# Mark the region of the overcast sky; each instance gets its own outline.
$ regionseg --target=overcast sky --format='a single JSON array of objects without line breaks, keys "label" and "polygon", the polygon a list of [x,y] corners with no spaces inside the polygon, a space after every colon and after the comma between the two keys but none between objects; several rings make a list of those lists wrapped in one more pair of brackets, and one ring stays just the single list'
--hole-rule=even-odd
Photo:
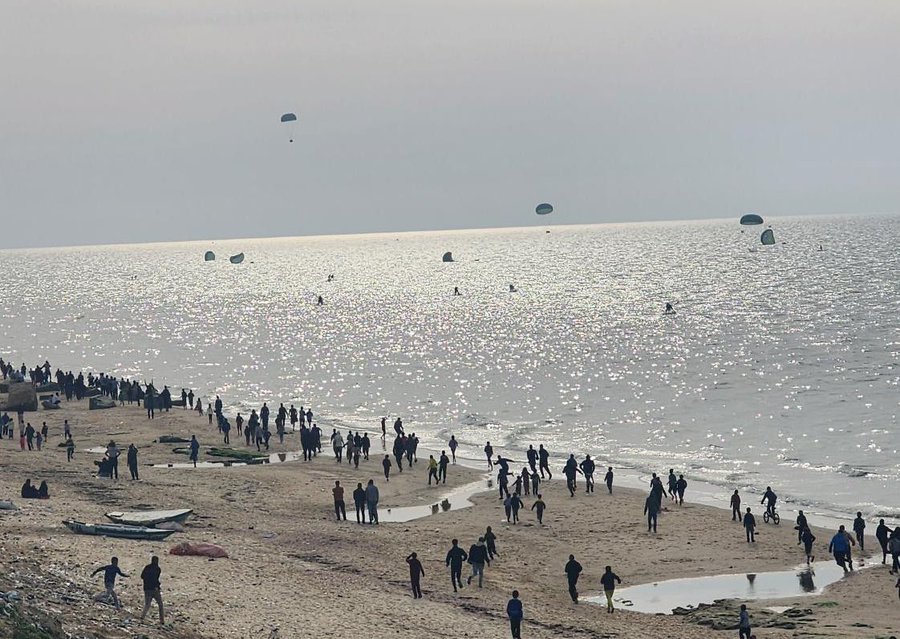
[{"label": "overcast sky", "polygon": [[[768,215],[900,211],[900,3],[895,0],[701,0],[177,0],[0,0],[0,248],[123,242],[530,225],[537,222],[533,207],[544,200],[555,204],[554,224],[737,216],[750,210]],[[293,145],[278,117],[288,110],[299,116]]]}]

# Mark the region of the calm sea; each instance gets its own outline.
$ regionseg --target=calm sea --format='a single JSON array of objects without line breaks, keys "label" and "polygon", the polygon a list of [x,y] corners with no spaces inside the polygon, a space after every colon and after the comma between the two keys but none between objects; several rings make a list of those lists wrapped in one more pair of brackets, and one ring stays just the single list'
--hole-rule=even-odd
[{"label": "calm sea", "polygon": [[[900,217],[775,218],[776,246],[760,246],[761,227],[741,227],[736,220],[158,244],[0,252],[6,276],[0,297],[0,354],[31,365],[47,360],[66,368],[80,367],[194,389],[204,397],[219,393],[232,413],[268,402],[312,406],[325,424],[374,431],[381,415],[400,416],[427,446],[438,447],[454,432],[470,456],[477,457],[486,440],[510,453],[541,441],[557,454],[586,453],[641,472],[674,468],[691,479],[721,487],[723,496],[734,487],[757,491],[771,484],[780,496],[812,508],[900,514],[897,410],[900,405]],[[244,251],[245,263],[230,265],[228,255]],[[676,317],[661,313],[667,300],[676,305]],[[451,250],[457,262],[441,263],[443,252]],[[215,250],[218,260],[204,263],[205,250]]]}]

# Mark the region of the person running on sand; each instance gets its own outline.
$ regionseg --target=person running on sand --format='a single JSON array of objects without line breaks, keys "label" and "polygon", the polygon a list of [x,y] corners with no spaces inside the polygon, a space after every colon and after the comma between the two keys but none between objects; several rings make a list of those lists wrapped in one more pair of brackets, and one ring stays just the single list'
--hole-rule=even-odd
[{"label": "person running on sand", "polygon": [[814,562],[815,558],[812,554],[812,550],[813,542],[817,539],[812,533],[809,527],[804,527],[800,534],[801,534],[801,542],[803,542],[807,565]]},{"label": "person running on sand", "polygon": [[575,556],[570,553],[569,559],[564,568],[564,572],[567,577],[569,595],[574,603],[578,603],[577,581],[583,569],[580,563],[576,561]]},{"label": "person running on sand", "polygon": [[488,465],[489,470],[493,470],[493,448],[488,440],[483,450],[484,454],[485,453]]},{"label": "person running on sand", "polygon": [[796,519],[796,524],[797,524],[795,528],[798,532],[798,546],[802,541],[802,536],[804,529],[808,527],[808,522],[803,510],[799,510],[798,515]]},{"label": "person running on sand", "polygon": [[442,483],[446,485],[447,473],[448,467],[450,463],[450,459],[442,449],[438,464],[438,476]]},{"label": "person running on sand", "polygon": [[389,482],[389,477],[392,464],[389,455],[385,454],[382,463],[385,480]]},{"label": "person running on sand", "polygon": [[448,444],[448,446],[451,452],[452,462],[454,464],[456,464],[456,450],[458,446],[458,443],[454,436],[452,434]]},{"label": "person running on sand", "polygon": [[594,481],[593,476],[595,469],[595,462],[591,459],[590,455],[586,455],[585,459],[581,462],[579,466],[585,478],[586,488],[586,493],[594,493]]},{"label": "person running on sand", "polygon": [[538,452],[539,460],[539,469],[542,480],[544,477],[544,472],[546,471],[548,479],[552,479],[552,474],[549,465],[549,452],[544,448],[543,444],[540,444]]},{"label": "person running on sand", "polygon": [[428,468],[428,484],[430,487],[432,478],[434,478],[436,486],[440,484],[440,480],[438,474],[438,463],[435,459],[433,455],[429,455]]},{"label": "person running on sand", "polygon": [[511,523],[511,512],[512,508],[511,501],[511,496],[508,492],[503,502],[504,511],[506,516],[507,523]]},{"label": "person running on sand", "polygon": [[422,598],[422,593],[420,583],[421,577],[425,575],[424,569],[417,557],[417,553],[413,552],[405,559],[409,567],[411,586],[414,598]]},{"label": "person running on sand", "polygon": [[614,477],[613,468],[609,466],[607,472],[605,475],[604,480],[607,486],[609,494],[612,494],[612,492]]},{"label": "person running on sand", "polygon": [[451,548],[448,552],[446,558],[446,564],[450,569],[451,582],[454,592],[458,592],[457,587],[461,589],[462,587],[461,577],[462,565],[468,558],[468,554],[463,549],[458,546],[458,540],[453,538]]},{"label": "person running on sand", "polygon": [[524,615],[522,603],[520,599],[518,590],[512,590],[512,597],[507,604],[506,610],[510,625],[512,639],[521,639],[521,624]]},{"label": "person running on sand", "polygon": [[677,482],[677,478],[674,472],[674,469],[670,469],[668,477],[668,495],[673,501],[677,501],[677,492],[676,488]]},{"label": "person running on sand", "polygon": [[492,560],[496,557],[499,557],[496,547],[496,541],[497,537],[493,531],[491,526],[487,526],[486,531],[484,535],[484,539],[490,559]]},{"label": "person running on sand", "polygon": [[156,601],[159,613],[159,624],[164,626],[164,610],[161,593],[159,558],[153,555],[150,562],[143,570],[140,577],[143,582],[143,587],[145,603],[140,619],[142,623],[154,600]]},{"label": "person running on sand", "polygon": [[515,492],[510,499],[510,505],[512,513],[512,523],[517,524],[519,520],[519,511],[522,506],[524,506],[523,502],[522,502],[518,492]]},{"label": "person running on sand", "polygon": [[751,508],[747,507],[743,520],[743,525],[746,532],[746,538],[748,543],[755,543],[755,534],[756,522],[754,517],[751,512]]},{"label": "person running on sand", "polygon": [[676,492],[677,500],[679,505],[683,505],[684,495],[687,485],[686,481],[683,474],[678,476],[679,477],[676,483]]},{"label": "person running on sand", "polygon": [[71,462],[74,456],[74,452],[76,447],[70,433],[66,440],[66,444],[67,462]]},{"label": "person running on sand", "polygon": [[900,573],[900,526],[894,529],[888,542],[888,549],[892,557],[892,566],[890,574],[896,574]]},{"label": "person running on sand", "polygon": [[115,590],[115,580],[117,576],[128,578],[127,574],[123,573],[119,567],[117,557],[112,557],[110,564],[96,569],[91,575],[92,577],[103,571],[104,575],[104,587],[107,594],[112,600],[117,610],[121,608],[119,599]]},{"label": "person running on sand", "polygon": [[542,499],[542,495],[538,493],[536,501],[532,505],[531,510],[536,511],[537,519],[539,524],[542,524],[543,514],[546,507],[545,503]]},{"label": "person running on sand", "polygon": [[480,589],[483,585],[484,569],[486,564],[490,566],[491,557],[488,549],[485,544],[485,537],[479,537],[478,542],[470,547],[468,554],[468,561],[472,568],[472,574],[467,577],[467,585],[471,585],[472,580],[477,574],[478,578],[478,586]]},{"label": "person running on sand", "polygon": [[829,545],[829,552],[833,554],[836,564],[842,567],[845,573],[853,570],[851,554],[851,545],[855,545],[855,543],[845,530],[845,526],[841,525],[838,531],[833,537]]},{"label": "person running on sand", "polygon": [[563,471],[567,481],[567,488],[570,493],[570,497],[574,497],[577,486],[576,485],[576,479],[578,474],[582,474],[582,471],[578,468],[578,464],[574,454],[570,454]]},{"label": "person running on sand", "polygon": [[526,452],[526,456],[531,473],[536,473],[539,471],[537,469],[538,455],[537,451],[532,447],[534,446],[530,444]]},{"label": "person running on sand", "polygon": [[601,582],[607,602],[607,612],[611,615],[614,611],[613,599],[615,588],[617,583],[621,584],[621,580],[618,575],[612,572],[611,566],[606,566],[604,574],[601,578]]}]

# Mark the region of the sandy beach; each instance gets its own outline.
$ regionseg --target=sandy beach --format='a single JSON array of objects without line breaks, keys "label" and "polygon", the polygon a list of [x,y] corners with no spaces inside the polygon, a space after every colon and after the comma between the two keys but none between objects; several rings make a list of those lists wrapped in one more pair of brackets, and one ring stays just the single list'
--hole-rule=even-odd
[{"label": "sandy beach", "polygon": [[[623,580],[622,587],[676,578],[790,569],[804,561],[792,524],[764,525],[759,504],[750,504],[760,521],[758,543],[750,547],[726,510],[690,504],[690,487],[683,508],[667,503],[655,535],[646,532],[641,491],[616,489],[612,496],[599,484],[595,494],[570,498],[561,480],[543,484],[542,491],[548,507],[543,525],[538,525],[527,496],[520,525],[507,525],[496,492],[474,496],[474,505],[407,522],[365,526],[354,522],[351,489],[372,477],[382,492],[379,509],[432,504],[448,489],[479,480],[487,473],[462,465],[451,466],[446,488],[427,487],[426,450],[413,468],[384,482],[381,470],[382,443],[374,438],[372,459],[355,468],[336,464],[328,448],[316,460],[222,468],[182,469],[149,466],[188,460],[169,444],[154,443],[160,435],[198,436],[203,448],[222,445],[217,431],[195,413],[177,407],[151,421],[137,406],[90,411],[84,401],[65,403],[61,410],[25,414],[35,427],[47,420],[51,436],[43,451],[21,452],[17,438],[0,444],[0,499],[12,499],[19,509],[0,513],[2,590],[17,589],[28,606],[58,620],[66,632],[78,637],[265,637],[276,626],[281,638],[371,636],[508,637],[504,608],[511,591],[518,588],[525,606],[524,637],[706,638],[736,635],[736,630],[716,630],[690,616],[641,614],[622,606],[611,616],[601,606],[570,601],[562,568],[571,552],[585,568],[578,586],[582,598],[600,594],[599,578],[608,563]],[[880,563],[841,580],[820,595],[748,603],[756,625],[773,621],[785,626],[756,629],[756,637],[887,637],[900,625],[894,581]],[[61,522],[65,519],[104,523],[106,511],[144,508],[193,508],[186,530],[162,542],[116,540],[72,534]],[[455,596],[443,560],[454,536],[466,550],[489,525],[497,532],[500,558],[487,568],[484,588],[467,587]],[[168,615],[165,629],[131,619],[140,613],[142,598],[139,573],[153,553],[161,557],[163,595]],[[140,481],[129,481],[123,455],[119,481],[97,478],[91,447],[102,447],[112,438],[123,450],[133,442],[140,450]],[[89,600],[102,589],[102,577],[89,575],[115,554],[130,577],[119,582],[123,612]],[[217,543],[228,551],[230,559],[169,556],[168,548],[182,541]],[[417,551],[425,570],[422,601],[411,598],[405,556]],[[28,477],[50,483],[50,501],[19,500],[20,485]],[[331,489],[337,479],[347,488],[348,522],[334,522]],[[77,449],[71,464],[60,446],[63,420],[69,419]],[[816,529],[816,552],[823,561],[832,531]],[[299,450],[297,436],[289,433],[283,446],[273,437],[272,452]],[[804,610],[790,618],[762,611],[770,605]],[[325,415],[319,422],[326,436],[332,430]]]}]

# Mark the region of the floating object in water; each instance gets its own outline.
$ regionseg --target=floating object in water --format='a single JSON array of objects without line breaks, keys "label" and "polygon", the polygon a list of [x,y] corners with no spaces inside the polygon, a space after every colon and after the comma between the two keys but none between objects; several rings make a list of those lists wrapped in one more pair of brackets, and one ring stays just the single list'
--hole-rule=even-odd
[{"label": "floating object in water", "polygon": [[289,142],[294,142],[293,137],[294,129],[296,126],[297,116],[293,113],[286,113],[281,116],[280,121],[284,124],[289,127]]},{"label": "floating object in water", "polygon": [[545,215],[550,214],[554,210],[552,205],[548,203],[541,203],[536,207],[535,211],[537,215]]},{"label": "floating object in water", "polygon": [[740,219],[740,225],[760,225],[764,223],[763,218],[756,214],[745,214]]},{"label": "floating object in water", "polygon": [[239,264],[243,262],[244,260],[244,253],[239,253],[239,254],[231,256],[228,260],[233,264]]},{"label": "floating object in water", "polygon": [[216,258],[215,253],[212,251],[207,251],[204,256],[204,260],[208,262],[209,261],[214,261]]},{"label": "floating object in water", "polygon": [[514,293],[518,291],[517,290],[516,288],[513,284],[509,284],[509,291],[510,293]]},{"label": "floating object in water", "polygon": [[763,245],[773,245],[776,243],[775,240],[774,233],[772,229],[766,229],[761,235],[760,240]]},{"label": "floating object in water", "polygon": [[444,253],[442,257],[442,261],[446,263],[449,262],[454,262],[453,255],[452,257],[452,252],[449,251]]},{"label": "floating object in water", "polygon": [[88,524],[66,519],[63,523],[71,530],[77,534],[143,540],[161,540],[171,535],[174,531],[151,528],[140,526],[131,526],[119,524]]},{"label": "floating object in water", "polygon": [[115,523],[134,526],[155,527],[159,524],[166,522],[184,522],[193,511],[190,509],[174,509],[172,510],[158,510],[123,512],[116,511],[106,513],[106,517]]}]

